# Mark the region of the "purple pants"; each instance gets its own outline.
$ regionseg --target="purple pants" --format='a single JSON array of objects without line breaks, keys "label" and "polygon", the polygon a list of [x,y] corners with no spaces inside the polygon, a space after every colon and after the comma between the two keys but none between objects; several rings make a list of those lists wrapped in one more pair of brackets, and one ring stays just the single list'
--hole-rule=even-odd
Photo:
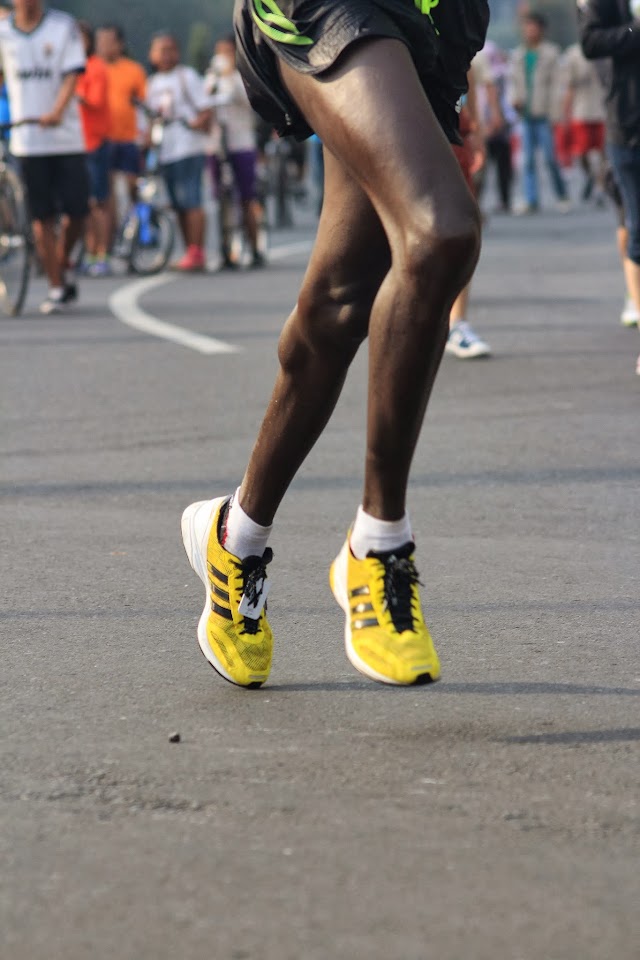
[{"label": "purple pants", "polygon": [[[239,197],[242,202],[249,202],[256,199],[256,174],[257,150],[229,152],[229,160],[232,167]],[[219,189],[221,173],[221,165],[218,156],[210,156],[208,159],[215,195],[219,196]]]}]

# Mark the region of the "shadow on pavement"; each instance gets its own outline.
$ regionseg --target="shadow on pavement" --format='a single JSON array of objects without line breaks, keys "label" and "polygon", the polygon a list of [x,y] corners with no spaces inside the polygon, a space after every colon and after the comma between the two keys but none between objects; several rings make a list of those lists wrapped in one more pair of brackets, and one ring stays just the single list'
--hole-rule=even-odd
[{"label": "shadow on pavement", "polygon": [[585,731],[572,731],[556,733],[547,733],[508,737],[495,742],[514,744],[561,744],[574,745],[604,742],[629,742],[640,741],[640,728],[619,728],[619,729]]},{"label": "shadow on pavement", "polygon": [[[492,683],[474,682],[469,683],[444,682],[428,687],[429,693],[448,694],[470,694],[494,696],[535,695],[625,696],[640,696],[640,685],[636,688],[606,687],[564,683],[530,682],[497,682]],[[356,680],[350,681],[329,681],[270,684],[263,692],[333,692],[340,691],[351,692],[359,690],[402,694],[411,693],[415,695],[420,688],[412,686],[404,687],[371,683],[369,680]]]}]

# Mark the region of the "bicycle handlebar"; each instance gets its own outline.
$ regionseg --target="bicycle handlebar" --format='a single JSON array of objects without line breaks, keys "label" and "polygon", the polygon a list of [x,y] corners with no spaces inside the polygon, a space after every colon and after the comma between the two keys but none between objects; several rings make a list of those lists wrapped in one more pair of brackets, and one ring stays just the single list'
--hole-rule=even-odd
[{"label": "bicycle handlebar", "polygon": [[12,129],[28,125],[40,125],[40,118],[26,118],[19,121],[13,121],[0,124],[0,133],[4,133],[8,132]]},{"label": "bicycle handlebar", "polygon": [[131,97],[131,104],[142,111],[149,120],[161,123],[164,127],[174,123],[179,123],[189,130],[193,129],[188,120],[182,117],[174,118],[167,118],[157,111],[150,108],[146,102],[136,97]]}]

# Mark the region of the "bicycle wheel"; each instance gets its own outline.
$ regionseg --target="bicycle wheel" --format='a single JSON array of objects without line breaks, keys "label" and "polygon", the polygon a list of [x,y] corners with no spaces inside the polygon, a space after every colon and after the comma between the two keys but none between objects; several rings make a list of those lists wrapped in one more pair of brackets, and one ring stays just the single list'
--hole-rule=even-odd
[{"label": "bicycle wheel", "polygon": [[132,242],[129,263],[130,270],[138,275],[147,276],[155,274],[163,270],[167,266],[173,250],[175,239],[175,228],[173,220],[167,211],[151,207],[145,220],[138,217],[135,235]]},{"label": "bicycle wheel", "polygon": [[243,232],[241,228],[237,202],[233,185],[223,183],[219,199],[219,208],[218,212],[220,233],[220,250],[224,266],[240,266],[243,256]]},{"label": "bicycle wheel", "polygon": [[22,183],[13,171],[6,169],[0,177],[0,309],[8,316],[16,316],[21,312],[27,292],[31,265],[31,243]]},{"label": "bicycle wheel", "polygon": [[257,227],[258,252],[267,259],[270,245],[270,234],[269,225],[264,206],[260,203]]}]

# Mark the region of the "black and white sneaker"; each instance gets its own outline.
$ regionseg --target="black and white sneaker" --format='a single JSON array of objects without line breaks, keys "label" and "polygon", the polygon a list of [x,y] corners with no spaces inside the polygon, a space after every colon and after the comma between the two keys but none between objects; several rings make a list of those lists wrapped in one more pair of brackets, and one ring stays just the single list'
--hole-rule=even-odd
[{"label": "black and white sneaker", "polygon": [[45,300],[40,305],[39,309],[42,314],[47,315],[51,315],[63,313],[65,311],[66,303],[63,290],[50,290]]},{"label": "black and white sneaker", "polygon": [[67,307],[71,304],[76,302],[78,298],[78,289],[76,283],[65,283],[64,288],[54,289],[50,289],[46,298],[41,304],[39,309],[42,314],[47,315],[59,314],[65,312]]},{"label": "black and white sneaker", "polygon": [[78,288],[76,282],[65,282],[62,298],[62,302],[66,304],[73,303],[78,300]]},{"label": "black and white sneaker", "polygon": [[491,352],[489,345],[478,336],[469,324],[464,321],[457,321],[451,328],[445,348],[447,353],[461,359],[473,359],[490,356]]}]

